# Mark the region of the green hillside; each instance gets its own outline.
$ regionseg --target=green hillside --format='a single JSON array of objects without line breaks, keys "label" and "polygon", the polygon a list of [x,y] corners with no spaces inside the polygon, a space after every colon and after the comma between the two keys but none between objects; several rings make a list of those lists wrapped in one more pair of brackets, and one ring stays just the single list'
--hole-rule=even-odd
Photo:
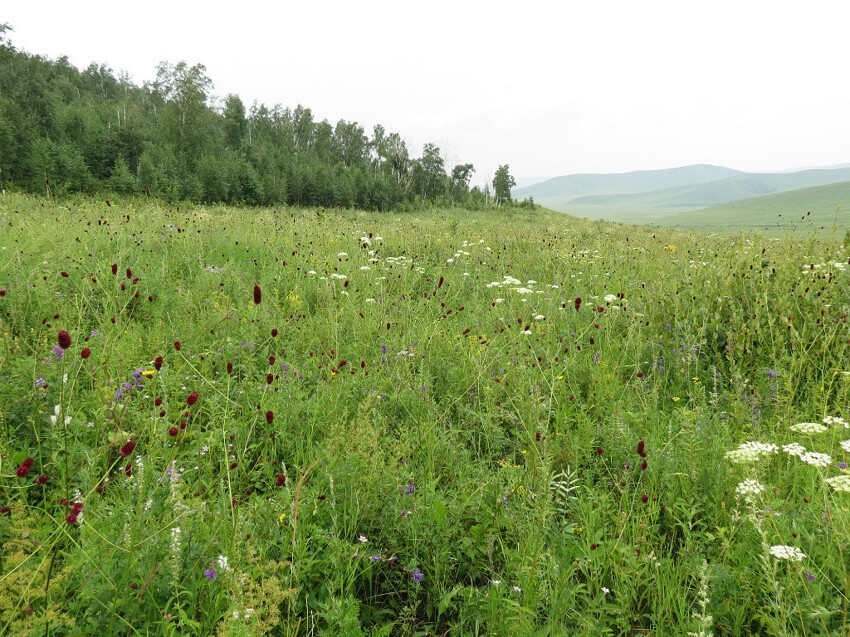
[{"label": "green hillside", "polygon": [[774,193],[841,182],[850,180],[850,168],[834,169],[816,169],[785,173],[739,173],[734,176],[709,182],[693,183],[655,190],[637,190],[630,192],[615,192],[588,194],[580,196],[541,196],[531,193],[537,202],[553,209],[583,217],[624,221],[635,221],[692,211],[726,203]]},{"label": "green hillside", "polygon": [[740,200],[689,212],[644,219],[647,223],[661,226],[720,231],[757,228],[766,231],[786,231],[797,228],[830,232],[834,227],[843,232],[850,229],[850,180],[839,183],[805,188]]}]

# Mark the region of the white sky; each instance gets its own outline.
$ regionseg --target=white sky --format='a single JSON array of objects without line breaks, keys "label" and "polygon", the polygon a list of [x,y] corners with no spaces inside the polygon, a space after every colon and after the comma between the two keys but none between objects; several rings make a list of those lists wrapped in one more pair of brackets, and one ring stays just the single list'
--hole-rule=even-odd
[{"label": "white sky", "polygon": [[136,84],[153,79],[158,61],[204,63],[218,97],[237,92],[248,107],[254,102],[310,107],[317,119],[358,121],[370,133],[374,123],[401,134],[417,156],[425,142],[437,143],[450,165],[470,161],[476,166],[475,184],[490,178],[499,164],[508,163],[517,178],[587,172],[616,172],[709,162],[743,170],[779,170],[850,162],[850,3],[840,0],[680,0],[676,1],[600,0],[340,0],[238,0],[2,0],[0,21],[12,25],[11,42],[19,49],[53,58],[63,55],[81,69],[93,61],[130,74]]}]

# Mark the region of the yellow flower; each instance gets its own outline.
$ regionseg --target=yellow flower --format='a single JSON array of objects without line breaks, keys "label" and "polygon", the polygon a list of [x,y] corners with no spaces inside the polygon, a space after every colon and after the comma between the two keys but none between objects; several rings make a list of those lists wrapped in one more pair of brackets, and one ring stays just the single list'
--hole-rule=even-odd
[{"label": "yellow flower", "polygon": [[680,399],[680,397],[676,396],[672,397],[671,396],[671,400],[675,402],[678,402]]},{"label": "yellow flower", "polygon": [[146,369],[141,373],[144,377],[148,378],[152,378],[155,374],[155,370],[150,370]]},{"label": "yellow flower", "polygon": [[278,522],[279,524],[283,524],[286,518],[287,517],[285,512],[283,513],[281,513],[278,519]]}]

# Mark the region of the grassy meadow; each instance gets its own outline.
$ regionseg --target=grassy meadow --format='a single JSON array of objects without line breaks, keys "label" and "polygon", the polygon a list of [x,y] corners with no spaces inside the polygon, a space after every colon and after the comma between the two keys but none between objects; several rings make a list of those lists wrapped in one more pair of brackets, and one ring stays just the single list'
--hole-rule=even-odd
[{"label": "grassy meadow", "polygon": [[543,210],[435,211],[418,215],[313,209],[247,209],[168,204],[154,199],[45,199],[3,194],[0,213],[0,635],[553,635],[847,635],[850,631],[850,248],[842,235],[713,235],[585,221]]}]

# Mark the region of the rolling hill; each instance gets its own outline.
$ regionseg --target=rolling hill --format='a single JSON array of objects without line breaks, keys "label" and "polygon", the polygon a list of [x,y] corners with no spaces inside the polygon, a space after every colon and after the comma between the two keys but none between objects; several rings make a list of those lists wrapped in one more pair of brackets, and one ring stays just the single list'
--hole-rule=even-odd
[{"label": "rolling hill", "polygon": [[[722,167],[706,166],[691,166],[661,171],[645,171],[613,175],[577,175],[555,178],[543,183],[515,191],[518,198],[533,196],[536,202],[553,209],[582,217],[635,222],[657,221],[662,217],[767,195],[850,181],[850,168],[815,169],[783,173],[746,173]],[[725,175],[720,179],[709,180],[710,175]],[[666,182],[668,187],[656,188],[651,187]],[[685,182],[688,178],[693,181],[671,185],[675,181]],[[632,187],[631,191],[619,190]]]}]

